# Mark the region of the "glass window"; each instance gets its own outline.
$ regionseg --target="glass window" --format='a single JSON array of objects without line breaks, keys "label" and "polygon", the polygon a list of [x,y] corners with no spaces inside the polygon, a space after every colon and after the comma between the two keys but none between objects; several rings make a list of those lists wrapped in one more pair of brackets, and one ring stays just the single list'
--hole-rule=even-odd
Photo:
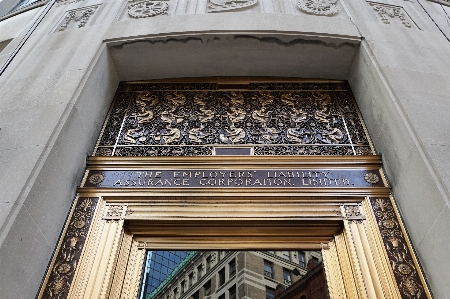
[{"label": "glass window", "polygon": [[266,299],[275,299],[275,290],[271,288],[267,287],[266,288]]},{"label": "glass window", "polygon": [[211,293],[211,281],[209,281],[205,283],[204,287],[204,291],[205,295],[210,295]]},{"label": "glass window", "polygon": [[305,262],[305,253],[303,251],[299,251],[298,254],[298,261],[300,266],[305,267],[306,263]]},{"label": "glass window", "polygon": [[220,299],[225,299],[225,293],[221,295],[217,298]]},{"label": "glass window", "polygon": [[219,286],[223,285],[225,282],[225,268],[224,268],[220,270],[219,273]]},{"label": "glass window", "polygon": [[193,273],[190,273],[188,277],[188,287],[190,288],[193,284]]},{"label": "glass window", "polygon": [[287,270],[288,269],[283,269],[283,274],[284,284],[288,286],[292,285],[291,284],[291,271]]},{"label": "glass window", "polygon": [[202,264],[200,264],[197,268],[197,272],[198,280],[202,277],[203,273],[202,274],[203,270]]},{"label": "glass window", "polygon": [[174,288],[173,293],[174,296],[173,297],[174,299],[178,298],[178,288]]},{"label": "glass window", "polygon": [[192,299],[199,299],[200,295],[199,297],[199,291],[198,291],[192,295]]},{"label": "glass window", "polygon": [[208,271],[210,269],[211,265],[211,256],[208,256],[206,259],[206,271]]},{"label": "glass window", "polygon": [[273,264],[267,261],[264,261],[264,276],[271,278],[273,278]]},{"label": "glass window", "polygon": [[236,285],[232,286],[229,290],[229,299],[236,299]]},{"label": "glass window", "polygon": [[236,266],[235,259],[234,259],[229,262],[229,276],[230,278],[235,275],[236,271]]},{"label": "glass window", "polygon": [[182,295],[185,291],[185,285],[186,283],[184,279],[181,283],[180,290],[181,288],[181,293]]}]

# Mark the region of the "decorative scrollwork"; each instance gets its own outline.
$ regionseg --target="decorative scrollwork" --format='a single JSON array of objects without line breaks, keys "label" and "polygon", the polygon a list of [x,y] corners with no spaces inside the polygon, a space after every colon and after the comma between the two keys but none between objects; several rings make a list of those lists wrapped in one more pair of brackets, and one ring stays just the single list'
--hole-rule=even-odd
[{"label": "decorative scrollwork", "polygon": [[246,8],[253,6],[257,4],[258,0],[209,0],[208,8],[208,12],[216,12],[234,10]]},{"label": "decorative scrollwork", "polygon": [[427,298],[423,285],[412,257],[405,238],[402,231],[393,206],[389,198],[370,198],[370,202],[388,255],[388,257],[401,293],[402,298],[417,299]]},{"label": "decorative scrollwork", "polygon": [[339,12],[336,6],[337,0],[300,0],[297,4],[298,8],[303,11],[310,14],[319,15],[333,15]]},{"label": "decorative scrollwork", "polygon": [[380,3],[369,3],[369,4],[372,8],[378,15],[379,16],[381,21],[386,24],[391,24],[390,19],[394,19],[397,18],[405,27],[410,28],[412,27],[411,23],[408,19],[404,12],[402,7],[392,6]]},{"label": "decorative scrollwork", "polygon": [[58,31],[64,31],[68,26],[70,22],[78,22],[78,27],[80,28],[85,26],[90,17],[90,16],[94,14],[97,8],[97,6],[91,6],[93,7],[88,7],[76,10],[70,11],[69,11],[64,19],[63,23],[59,26]]},{"label": "decorative scrollwork", "polygon": [[158,15],[167,14],[169,6],[168,1],[160,1],[144,0],[146,1],[141,1],[130,4],[128,8],[128,13],[131,17],[136,18],[141,18],[152,17]]},{"label": "decorative scrollwork", "polygon": [[[95,154],[99,156],[174,156],[213,155],[212,145],[247,145],[254,148],[254,155],[367,155],[372,153],[365,131],[350,92],[345,90],[345,85],[337,84],[335,90],[333,83],[298,84],[258,83],[250,88],[263,87],[259,92],[255,90],[230,92],[206,89],[216,87],[212,85],[179,85],[150,84],[134,85],[129,88],[122,85],[102,134]],[[282,90],[282,88],[297,88],[310,90]],[[321,85],[325,90],[320,90]]]},{"label": "decorative scrollwork", "polygon": [[51,268],[49,278],[42,297],[44,299],[53,299],[66,298],[76,270],[78,263],[94,213],[97,204],[98,198],[79,198],[67,226],[67,230],[64,236],[54,264]]}]

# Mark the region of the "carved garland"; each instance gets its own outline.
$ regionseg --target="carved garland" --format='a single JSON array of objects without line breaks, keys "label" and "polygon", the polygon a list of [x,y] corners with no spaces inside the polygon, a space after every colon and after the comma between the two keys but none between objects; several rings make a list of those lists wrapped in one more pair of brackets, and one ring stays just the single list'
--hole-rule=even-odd
[{"label": "carved garland", "polygon": [[99,198],[79,198],[77,202],[73,213],[71,217],[68,221],[68,227],[61,243],[61,246],[57,254],[54,265],[52,266],[50,275],[42,297],[43,299],[66,298],[72,282],[89,229],[97,204]]}]

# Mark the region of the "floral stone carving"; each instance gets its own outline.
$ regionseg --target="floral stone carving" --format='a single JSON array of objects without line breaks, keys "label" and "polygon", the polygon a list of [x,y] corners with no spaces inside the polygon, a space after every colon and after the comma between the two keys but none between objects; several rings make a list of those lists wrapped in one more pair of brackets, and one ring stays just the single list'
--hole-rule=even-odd
[{"label": "floral stone carving", "polygon": [[297,4],[298,8],[303,11],[310,14],[319,15],[333,15],[339,12],[336,6],[337,0],[300,0]]},{"label": "floral stone carving", "polygon": [[208,12],[218,12],[223,11],[234,10],[243,8],[247,8],[253,6],[257,4],[258,0],[209,0],[208,8]]},{"label": "floral stone carving", "polygon": [[148,1],[141,1],[130,4],[128,8],[128,13],[131,17],[136,18],[141,18],[152,17],[158,15],[167,14],[169,6],[168,1],[152,1],[146,0]]}]

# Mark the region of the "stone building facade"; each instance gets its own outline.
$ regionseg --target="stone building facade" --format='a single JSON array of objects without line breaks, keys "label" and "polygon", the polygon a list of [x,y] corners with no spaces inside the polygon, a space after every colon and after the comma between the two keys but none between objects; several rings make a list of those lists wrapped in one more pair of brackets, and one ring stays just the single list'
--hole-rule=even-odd
[{"label": "stone building facade", "polygon": [[2,298],[33,298],[37,294],[86,167],[86,157],[91,156],[119,82],[165,79],[212,77],[234,84],[249,77],[321,79],[348,81],[360,109],[377,154],[381,155],[385,173],[419,260],[435,298],[447,298],[450,260],[441,258],[450,254],[450,237],[447,232],[450,221],[450,203],[449,99],[450,9],[446,1],[400,0],[358,1],[354,0],[324,1],[258,0],[238,1],[198,0],[143,1],[100,0],[62,1],[58,0],[19,2],[4,0],[0,3],[0,115],[0,288]]},{"label": "stone building facade", "polygon": [[[275,294],[275,290],[280,286],[287,288],[306,276],[308,271],[306,264],[313,259],[315,265],[321,263],[322,259],[320,252],[312,251],[199,251],[187,262],[161,283],[161,287],[147,293],[142,292],[140,298],[151,299],[164,299],[168,298],[181,299],[203,299],[207,298],[214,299],[221,298],[228,299],[239,298],[244,299],[267,298]],[[326,286],[324,268],[317,276],[322,275],[322,281]],[[149,277],[151,274],[151,269],[149,269]]]}]

